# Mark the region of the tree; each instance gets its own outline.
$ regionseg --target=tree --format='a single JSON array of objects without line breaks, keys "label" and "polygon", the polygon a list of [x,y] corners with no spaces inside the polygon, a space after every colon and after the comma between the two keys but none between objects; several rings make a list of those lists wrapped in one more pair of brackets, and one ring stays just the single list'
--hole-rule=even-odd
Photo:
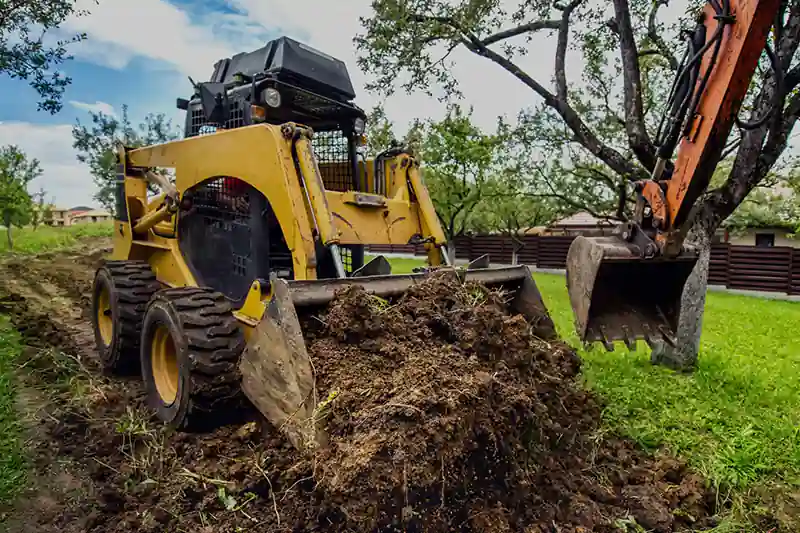
[{"label": "tree", "polygon": [[496,232],[510,238],[512,242],[512,264],[517,264],[519,253],[525,244],[522,238],[527,230],[553,223],[562,213],[557,202],[547,194],[540,194],[523,175],[512,171],[508,171],[491,177],[485,184],[483,197],[476,207],[471,228],[481,232]]},{"label": "tree", "polygon": [[394,125],[388,118],[382,106],[376,105],[368,115],[366,126],[367,147],[366,152],[367,157],[374,157],[391,146],[397,139],[394,132]]},{"label": "tree", "polygon": [[442,121],[429,120],[412,127],[406,141],[413,146],[417,144],[426,183],[449,244],[448,249],[451,260],[455,259],[455,238],[463,234],[467,228],[474,209],[481,200],[485,190],[486,181],[497,166],[498,149],[503,141],[502,133],[486,134],[472,123],[472,109],[466,112],[457,105],[451,105]]},{"label": "tree", "polygon": [[25,80],[41,96],[37,108],[54,114],[61,110],[63,93],[72,80],[62,72],[55,69],[60,65],[73,57],[67,53],[67,46],[85,39],[86,34],[79,34],[67,40],[60,40],[52,44],[46,43],[46,38],[51,30],[58,29],[68,17],[87,15],[88,11],[76,9],[77,0],[11,0],[0,2],[0,73],[5,73],[13,79]]},{"label": "tree", "polygon": [[[32,224],[34,232],[42,222],[45,222],[45,217],[49,208],[45,204],[46,192],[42,186],[38,192],[31,195],[32,205],[30,220],[31,226]],[[52,216],[52,212],[50,209],[50,216]]]},{"label": "tree", "polygon": [[734,232],[740,232],[744,230],[755,228],[777,228],[786,230],[794,234],[800,226],[800,197],[793,191],[787,187],[785,182],[773,188],[758,187],[749,195],[741,205],[725,222],[725,227]]},{"label": "tree", "polygon": [[42,210],[42,222],[47,225],[52,225],[53,221],[53,208],[55,204],[55,198],[52,198],[50,201],[45,203]]},{"label": "tree", "polygon": [[0,148],[0,214],[6,230],[8,249],[13,250],[13,243],[12,230],[13,226],[21,227],[29,222],[32,209],[32,200],[27,188],[28,184],[42,173],[39,161],[35,159],[30,159],[17,146],[9,145]]},{"label": "tree", "polygon": [[[596,176],[598,185],[618,194],[618,206],[630,204],[628,181],[647,178],[655,165],[656,147],[652,134],[666,102],[665,93],[680,63],[675,54],[679,40],[675,27],[668,27],[659,21],[659,11],[667,0],[614,0],[610,3],[586,0],[570,0],[562,3],[543,0],[519,0],[516,10],[493,0],[374,0],[372,15],[361,19],[366,31],[355,38],[361,68],[376,75],[371,88],[390,94],[397,79],[404,79],[403,88],[409,91],[439,85],[449,95],[458,97],[458,82],[452,73],[451,53],[458,48],[486,59],[487,68],[501,69],[531,90],[533,110],[524,113],[530,124],[539,125],[541,134],[531,134],[540,146],[556,146],[560,138],[564,148],[544,155],[574,161],[555,170],[580,171],[590,164],[607,177]],[[701,256],[683,292],[677,348],[656,349],[652,361],[687,370],[696,364],[706,291],[711,239],[717,228],[771,172],[786,148],[789,135],[800,116],[800,66],[793,64],[800,41],[800,0],[783,1],[770,38],[784,82],[785,98],[779,98],[775,72],[764,54],[761,71],[756,74],[744,110],[751,125],[772,112],[774,103],[783,101],[770,116],[755,127],[733,135],[727,152],[733,155],[733,165],[723,184],[708,191],[694,208],[687,240],[701,248]],[[521,68],[514,57],[527,53],[531,37],[536,31],[556,34],[553,82],[537,80]],[[580,84],[567,84],[566,62],[569,45],[582,56],[584,67]]]},{"label": "tree", "polygon": [[87,163],[95,184],[99,188],[94,198],[110,212],[114,212],[116,208],[115,197],[117,154],[116,148],[119,141],[129,147],[138,147],[170,141],[180,137],[180,132],[164,114],[148,114],[143,122],[135,129],[131,123],[128,115],[127,106],[123,106],[121,119],[99,112],[90,112],[91,126],[82,125],[79,119],[72,130],[73,146],[78,152],[77,158],[80,162]]}]

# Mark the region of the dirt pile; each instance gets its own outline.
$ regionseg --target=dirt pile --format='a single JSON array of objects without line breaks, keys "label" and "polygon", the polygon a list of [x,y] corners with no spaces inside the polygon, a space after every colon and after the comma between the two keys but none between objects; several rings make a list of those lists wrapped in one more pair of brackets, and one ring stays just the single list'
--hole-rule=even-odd
[{"label": "dirt pile", "polygon": [[632,518],[647,530],[668,531],[708,514],[701,483],[674,463],[650,464],[625,443],[598,440],[599,406],[576,381],[581,361],[567,345],[542,341],[521,316],[506,313],[510,296],[475,284],[462,284],[454,276],[438,274],[416,286],[397,301],[387,302],[355,286],[339,294],[327,312],[306,322],[307,341],[316,371],[330,445],[318,454],[314,477],[359,530],[472,531],[550,531],[555,523],[563,531],[611,531],[618,521]]},{"label": "dirt pile", "polygon": [[354,288],[342,292],[326,310],[304,318],[307,344],[318,377],[319,417],[330,436],[329,446],[311,457],[300,456],[275,429],[255,421],[233,424],[208,434],[176,434],[164,429],[145,407],[141,384],[135,380],[108,379],[97,371],[86,312],[90,282],[99,257],[85,254],[80,257],[61,255],[0,265],[0,291],[5,309],[35,348],[26,355],[23,376],[34,468],[31,487],[5,524],[9,531],[77,532],[170,531],[230,532],[239,531],[481,531],[568,532],[702,529],[709,524],[713,498],[700,479],[674,460],[650,458],[627,441],[607,438],[599,430],[600,406],[576,381],[581,362],[566,345],[541,341],[523,319],[506,314],[506,295],[436,275],[396,301],[381,300]]}]

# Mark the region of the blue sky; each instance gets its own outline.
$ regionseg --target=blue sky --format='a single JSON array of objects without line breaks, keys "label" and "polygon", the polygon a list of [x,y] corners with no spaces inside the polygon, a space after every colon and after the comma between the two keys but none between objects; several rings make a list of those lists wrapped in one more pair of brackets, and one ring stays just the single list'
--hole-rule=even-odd
[{"label": "blue sky", "polygon": [[[33,191],[43,185],[59,206],[69,207],[80,204],[96,205],[92,198],[95,188],[87,169],[76,160],[70,131],[76,120],[87,121],[89,109],[117,114],[123,104],[128,105],[131,119],[138,124],[149,112],[164,112],[182,127],[183,113],[175,108],[175,99],[191,93],[187,75],[199,81],[209,78],[215,61],[242,51],[252,51],[274,37],[288,35],[345,61],[358,94],[356,102],[367,110],[380,100],[362,89],[369,76],[358,70],[352,38],[361,31],[359,17],[370,15],[370,0],[98,0],[78,0],[91,14],[68,20],[53,37],[65,37],[84,31],[88,39],[69,48],[74,58],[60,68],[74,79],[64,97],[64,109],[54,116],[36,110],[37,94],[24,82],[0,76],[0,94],[12,96],[0,99],[0,145],[15,143],[40,160],[45,174],[30,187]],[[532,92],[501,69],[462,50],[451,56],[456,64],[454,71],[465,93],[465,104],[474,106],[477,123],[492,129],[498,115],[514,116],[522,108],[538,103]],[[398,95],[384,102],[387,113],[401,131],[414,119],[442,117],[444,104],[423,94]],[[519,59],[521,66],[547,86],[551,82],[555,44],[553,36],[545,33],[535,37],[530,49],[536,52]],[[573,61],[567,72],[571,80],[580,80],[580,65]],[[516,6],[517,0],[503,0]]]}]

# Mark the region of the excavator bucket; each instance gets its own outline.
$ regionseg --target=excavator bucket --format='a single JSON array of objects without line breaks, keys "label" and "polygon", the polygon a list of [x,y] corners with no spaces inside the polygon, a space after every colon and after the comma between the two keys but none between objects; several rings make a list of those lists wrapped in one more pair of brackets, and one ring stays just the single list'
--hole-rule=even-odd
[{"label": "excavator bucket", "polygon": [[652,347],[658,340],[674,345],[678,325],[680,304],[684,286],[697,260],[697,255],[685,253],[675,258],[658,257],[644,260],[636,246],[615,236],[592,238],[579,236],[572,242],[567,259],[567,284],[577,332],[583,343],[600,342],[611,352],[615,341],[622,341],[631,349],[635,349],[637,339],[643,339]]},{"label": "excavator bucket", "polygon": [[[315,386],[314,367],[306,347],[298,312],[314,308],[321,308],[330,302],[338,290],[350,285],[360,285],[369,293],[388,299],[400,296],[430,273],[423,272],[404,275],[377,275],[325,280],[271,280],[272,293],[266,314],[252,332],[240,364],[243,391],[260,412],[277,428],[283,431],[295,447],[301,450],[313,449],[327,444],[327,438],[316,423],[315,411],[327,400],[319,397]],[[512,294],[511,309],[520,314],[529,322],[537,335],[546,339],[555,338],[555,329],[529,269],[524,266],[502,268],[468,269],[446,269],[463,280],[477,282],[491,288],[502,288]]]}]

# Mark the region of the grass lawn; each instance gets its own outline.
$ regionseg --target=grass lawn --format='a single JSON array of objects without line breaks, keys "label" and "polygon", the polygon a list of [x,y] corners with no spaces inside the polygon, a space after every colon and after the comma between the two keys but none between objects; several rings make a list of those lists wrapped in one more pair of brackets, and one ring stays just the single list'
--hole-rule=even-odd
[{"label": "grass lawn", "polygon": [[[414,268],[425,266],[426,262],[422,259],[395,257],[388,258],[392,266],[392,274],[405,274],[412,273]],[[376,256],[365,253],[365,264]]]},{"label": "grass lawn", "polygon": [[[698,368],[692,375],[682,375],[650,364],[648,348],[641,342],[638,352],[629,352],[623,345],[610,354],[600,347],[580,354],[585,361],[585,378],[589,386],[600,393],[607,401],[604,416],[611,427],[618,428],[647,447],[664,446],[687,459],[722,488],[739,492],[765,482],[782,482],[800,488],[800,337],[797,332],[800,324],[800,303],[768,300],[722,293],[709,293],[708,298]],[[535,278],[561,335],[574,345],[579,345],[572,327],[572,317],[563,276],[538,274]]]},{"label": "grass lawn", "polygon": [[[31,228],[13,228],[12,233],[14,244],[13,252],[23,254],[33,254],[66,247],[76,244],[79,239],[95,237],[106,237],[112,235],[113,227],[111,223],[87,223],[64,227],[39,226],[35,231]],[[6,229],[0,227],[0,253],[8,252]]]},{"label": "grass lawn", "polygon": [[[682,375],[650,364],[648,347],[642,342],[635,353],[620,345],[610,354],[600,347],[579,353],[585,362],[584,379],[589,387],[600,394],[605,402],[604,419],[606,426],[634,439],[649,449],[664,448],[685,459],[719,487],[722,497],[730,497],[734,506],[734,518],[753,520],[757,500],[784,499],[800,491],[800,313],[800,303],[769,300],[723,293],[709,293],[698,368],[692,375]],[[535,278],[560,335],[574,346],[579,347],[563,275],[536,273]],[[423,264],[423,260],[391,259],[397,273]],[[740,531],[746,527],[729,521],[725,527]],[[800,511],[795,501],[793,515]]]},{"label": "grass lawn", "polygon": [[5,317],[0,316],[0,506],[9,503],[22,487],[25,476],[25,460],[21,435],[22,428],[18,421],[14,401],[13,365],[21,350],[20,338]]}]

